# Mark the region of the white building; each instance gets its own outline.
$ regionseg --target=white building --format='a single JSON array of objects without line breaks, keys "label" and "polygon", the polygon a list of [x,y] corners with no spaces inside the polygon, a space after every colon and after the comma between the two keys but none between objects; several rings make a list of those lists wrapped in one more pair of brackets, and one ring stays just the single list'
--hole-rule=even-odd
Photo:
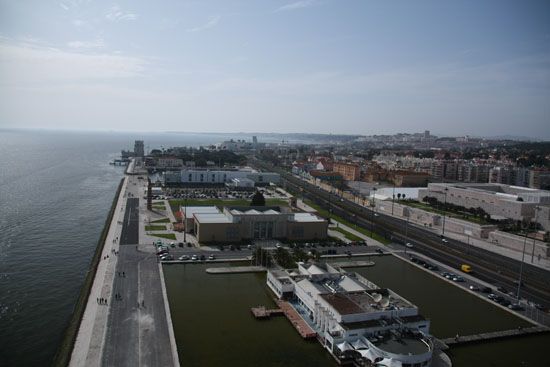
[{"label": "white building", "polygon": [[380,288],[360,275],[336,269],[328,264],[310,264],[298,263],[298,269],[290,272],[281,270],[268,271],[267,284],[279,299],[287,299],[309,325],[315,331],[326,349],[342,362],[354,360],[360,363],[378,363],[377,366],[394,366],[399,367],[430,366],[434,347],[429,332],[430,322],[420,315],[415,305],[388,289]]},{"label": "white building", "polygon": [[255,186],[265,185],[271,183],[277,184],[280,180],[280,176],[278,173],[266,172],[261,172],[248,167],[239,169],[229,170],[190,169],[186,169],[175,172],[166,172],[164,175],[165,184],[174,184],[178,183],[187,184],[222,184],[231,183],[233,179],[247,179],[252,181]]}]

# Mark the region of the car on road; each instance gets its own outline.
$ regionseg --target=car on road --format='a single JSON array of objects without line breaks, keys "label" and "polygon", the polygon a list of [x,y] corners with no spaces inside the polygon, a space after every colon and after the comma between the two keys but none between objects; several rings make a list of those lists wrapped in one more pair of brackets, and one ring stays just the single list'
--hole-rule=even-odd
[{"label": "car on road", "polygon": [[460,276],[454,276],[452,279],[453,281],[458,282],[464,282],[464,278],[463,278]]},{"label": "car on road", "polygon": [[497,287],[497,290],[505,294],[508,294],[508,290],[502,286],[498,286],[500,287]]},{"label": "car on road", "polygon": [[375,250],[375,251],[380,254],[383,254],[384,253],[382,249],[378,248]]},{"label": "car on road", "polygon": [[414,247],[412,243],[408,242],[410,243],[406,243],[405,246],[408,248],[413,248]]},{"label": "car on road", "polygon": [[194,261],[198,261],[198,256],[196,255],[192,255],[191,260]]},{"label": "car on road", "polygon": [[480,292],[480,288],[474,285],[470,285],[469,288],[470,290],[478,292],[479,290]]},{"label": "car on road", "polygon": [[173,260],[173,256],[169,254],[164,254],[166,255],[161,255],[160,258],[163,262],[164,261]]},{"label": "car on road", "polygon": [[208,259],[210,260],[214,260],[215,258],[215,256],[213,255],[209,255]]},{"label": "car on road", "polygon": [[170,243],[170,247],[175,248],[175,244],[176,243],[172,242]]},{"label": "car on road", "polygon": [[189,260],[189,256],[187,255],[183,255],[178,258],[180,261]]},{"label": "car on road", "polygon": [[442,237],[442,242],[447,243],[449,242],[447,239],[443,238]]},{"label": "car on road", "polygon": [[159,256],[164,254],[168,254],[168,250],[164,249],[162,249],[158,251],[157,254],[158,256],[159,254]]},{"label": "car on road", "polygon": [[278,249],[282,247],[281,246],[280,244],[276,244],[276,248]]},{"label": "car on road", "polygon": [[518,303],[510,303],[512,304],[508,305],[508,308],[515,311],[525,311],[525,308],[521,305]]},{"label": "car on road", "polygon": [[178,247],[184,247],[184,243],[183,242],[179,242],[178,245]]}]

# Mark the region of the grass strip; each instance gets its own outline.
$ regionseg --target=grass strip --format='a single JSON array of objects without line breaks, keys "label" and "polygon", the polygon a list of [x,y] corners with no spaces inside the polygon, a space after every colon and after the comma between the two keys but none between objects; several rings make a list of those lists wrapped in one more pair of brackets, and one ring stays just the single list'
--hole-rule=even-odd
[{"label": "grass strip", "polygon": [[358,236],[343,229],[339,227],[330,227],[329,230],[333,230],[342,233],[348,240],[353,241],[363,241],[363,238],[358,237]]},{"label": "grass strip", "polygon": [[168,218],[163,218],[161,219],[156,220],[150,222],[152,223],[170,223],[170,219]]},{"label": "grass strip", "polygon": [[391,241],[376,233],[372,233],[371,231],[360,226],[354,224],[346,220],[341,217],[329,212],[318,205],[314,203],[310,200],[307,199],[303,201],[309,206],[316,210],[318,214],[326,218],[330,218],[351,228],[383,244],[387,244],[391,243]]},{"label": "grass strip", "polygon": [[166,226],[162,225],[147,225],[146,227],[145,225],[145,230],[148,231],[157,231],[166,230]]}]

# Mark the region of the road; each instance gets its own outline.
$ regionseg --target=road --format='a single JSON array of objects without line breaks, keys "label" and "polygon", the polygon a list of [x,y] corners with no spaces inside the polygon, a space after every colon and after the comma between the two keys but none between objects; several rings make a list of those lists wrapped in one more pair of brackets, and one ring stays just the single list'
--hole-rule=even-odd
[{"label": "road", "polygon": [[[302,192],[304,197],[308,198],[337,215],[351,222],[368,229],[372,228],[375,232],[395,241],[408,242],[413,242],[416,247],[416,251],[456,268],[463,263],[471,264],[478,278],[498,286],[503,286],[511,291],[518,288],[516,282],[519,276],[520,262],[498,254],[474,247],[456,240],[448,239],[446,243],[434,232],[407,223],[403,220],[380,213],[376,214],[369,209],[345,199],[338,198],[323,190],[275,167],[256,162],[260,166],[264,165],[266,169],[277,171],[290,189],[296,192]],[[521,296],[550,308],[550,272],[531,265],[525,262],[523,272],[523,286],[521,292]]]},{"label": "road", "polygon": [[[122,228],[117,265],[115,271],[112,297],[109,301],[110,312],[108,320],[102,359],[102,366],[174,366],[167,320],[161,286],[159,267],[155,253],[138,251],[139,223],[139,198],[128,198]],[[120,293],[120,300],[113,296]]]}]

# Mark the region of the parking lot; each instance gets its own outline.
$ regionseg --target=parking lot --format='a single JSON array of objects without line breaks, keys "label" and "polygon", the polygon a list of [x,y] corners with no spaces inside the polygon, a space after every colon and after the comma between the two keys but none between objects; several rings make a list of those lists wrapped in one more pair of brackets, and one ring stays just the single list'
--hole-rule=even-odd
[{"label": "parking lot", "polygon": [[[256,188],[252,188],[244,190],[233,190],[224,187],[214,188],[208,187],[210,188],[163,188],[163,195],[155,195],[153,199],[236,199],[251,199],[256,191]],[[257,189],[263,194],[266,199],[286,199],[290,197],[287,193],[280,189],[275,187],[265,187]]]}]

